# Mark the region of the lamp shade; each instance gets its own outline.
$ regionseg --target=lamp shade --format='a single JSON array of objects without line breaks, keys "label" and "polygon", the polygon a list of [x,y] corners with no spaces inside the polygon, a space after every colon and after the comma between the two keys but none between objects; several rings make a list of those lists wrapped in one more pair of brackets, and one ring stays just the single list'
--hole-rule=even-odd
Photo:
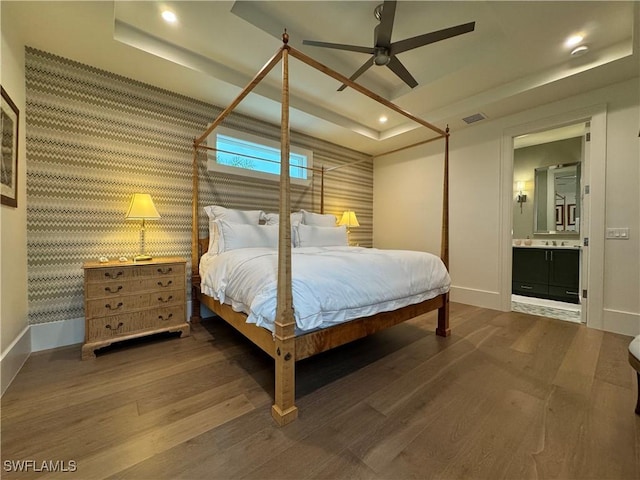
[{"label": "lamp shade", "polygon": [[154,204],[150,194],[142,193],[134,193],[129,206],[126,217],[127,220],[156,220],[160,218],[160,216]]},{"label": "lamp shade", "polygon": [[342,217],[338,223],[338,225],[346,225],[348,228],[353,227],[359,227],[359,223],[357,219],[356,215],[354,211],[345,211],[342,216]]}]

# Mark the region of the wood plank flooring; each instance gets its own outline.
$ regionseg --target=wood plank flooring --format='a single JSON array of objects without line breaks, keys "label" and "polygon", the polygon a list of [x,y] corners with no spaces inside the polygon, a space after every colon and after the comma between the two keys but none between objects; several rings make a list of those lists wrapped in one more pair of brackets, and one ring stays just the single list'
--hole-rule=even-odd
[{"label": "wood plank flooring", "polygon": [[[452,337],[435,337],[435,311],[354,343],[297,363],[298,421],[280,429],[271,418],[274,362],[225,323],[215,318],[194,326],[191,337],[144,339],[98,353],[97,360],[80,361],[80,345],[33,354],[1,400],[1,478],[141,479],[640,479],[640,416],[635,415],[636,375],[626,361],[629,337],[588,329],[580,325],[516,312],[501,312],[453,303],[451,307]],[[32,460],[18,473],[18,461]]]}]

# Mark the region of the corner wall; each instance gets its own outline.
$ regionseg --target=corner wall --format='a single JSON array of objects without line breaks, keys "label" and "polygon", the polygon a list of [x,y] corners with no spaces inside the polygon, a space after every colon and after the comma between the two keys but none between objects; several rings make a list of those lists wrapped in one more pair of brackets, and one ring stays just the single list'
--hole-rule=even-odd
[{"label": "corner wall", "polygon": [[19,33],[14,30],[9,20],[2,15],[1,26],[0,83],[19,110],[18,170],[17,201],[17,208],[4,205],[0,206],[0,263],[1,267],[0,284],[0,349],[1,377],[0,394],[4,392],[27,358],[31,350],[30,333],[27,322],[27,279],[26,188],[26,147],[25,110],[24,51]]},{"label": "corner wall", "polygon": [[[503,296],[511,293],[502,291],[503,230],[512,228],[502,222],[503,209],[512,207],[502,202],[503,174],[501,164],[503,135],[511,128],[600,104],[607,104],[605,222],[606,227],[630,227],[630,240],[604,240],[604,294],[602,323],[595,327],[629,335],[640,334],[640,215],[639,159],[640,155],[640,97],[637,77],[631,80],[482,124],[452,133],[450,141],[450,258],[452,282],[451,300],[501,310]],[[374,246],[384,248],[410,248],[438,252],[440,247],[440,229],[442,162],[442,144],[434,143],[374,159]]]},{"label": "corner wall", "polygon": [[[150,193],[161,216],[159,221],[146,224],[146,251],[155,256],[182,256],[187,258],[187,269],[191,271],[191,226],[193,139],[200,135],[222,109],[215,106],[43,51],[27,47],[26,58],[27,186],[28,201],[27,218],[28,244],[29,316],[34,350],[76,343],[83,339],[83,262],[103,256],[110,258],[131,257],[138,250],[140,223],[125,221],[125,214],[132,192]],[[365,245],[371,245],[372,219],[373,164],[370,156],[291,131],[292,143],[314,151],[314,165],[336,166],[362,160],[358,165],[348,166],[325,180],[325,212],[338,215],[349,206],[357,210],[362,225],[351,239]],[[200,181],[200,206],[216,204],[234,208],[257,209],[274,212],[278,209],[279,182],[205,171],[207,161],[202,158]],[[280,127],[238,114],[231,114],[225,121],[225,126],[279,140]],[[320,175],[315,175],[311,187],[293,187],[292,203],[295,209],[318,210]],[[200,236],[207,236],[208,221],[201,207],[199,220]]]}]

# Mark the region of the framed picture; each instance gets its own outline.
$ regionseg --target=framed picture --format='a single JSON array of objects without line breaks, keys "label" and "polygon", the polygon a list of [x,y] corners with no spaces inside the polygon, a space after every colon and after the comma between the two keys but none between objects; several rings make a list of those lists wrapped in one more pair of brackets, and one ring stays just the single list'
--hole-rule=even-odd
[{"label": "framed picture", "polygon": [[556,205],[555,208],[555,216],[556,226],[564,226],[564,209],[563,205]]},{"label": "framed picture", "polygon": [[1,166],[0,178],[1,192],[1,203],[8,206],[17,207],[18,153],[18,140],[19,110],[10,98],[4,88],[0,87],[1,91],[0,125],[0,129],[2,133],[1,140],[1,156],[0,160]]},{"label": "framed picture", "polygon": [[576,204],[568,204],[567,206],[568,210],[567,214],[568,214],[567,224],[570,225],[575,225],[575,221],[576,221],[575,217],[576,213]]}]

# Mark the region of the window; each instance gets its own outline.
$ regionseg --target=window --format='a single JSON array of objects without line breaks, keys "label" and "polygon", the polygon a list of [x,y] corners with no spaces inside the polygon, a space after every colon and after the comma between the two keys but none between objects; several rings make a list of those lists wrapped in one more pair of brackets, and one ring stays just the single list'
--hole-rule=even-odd
[{"label": "window", "polygon": [[[225,128],[219,128],[208,138],[208,144],[217,150],[209,150],[208,169],[218,171],[274,180],[278,181],[280,173],[280,143],[246,133]],[[290,175],[292,183],[299,183],[308,184],[312,176],[313,152],[309,150],[290,145]]]}]

